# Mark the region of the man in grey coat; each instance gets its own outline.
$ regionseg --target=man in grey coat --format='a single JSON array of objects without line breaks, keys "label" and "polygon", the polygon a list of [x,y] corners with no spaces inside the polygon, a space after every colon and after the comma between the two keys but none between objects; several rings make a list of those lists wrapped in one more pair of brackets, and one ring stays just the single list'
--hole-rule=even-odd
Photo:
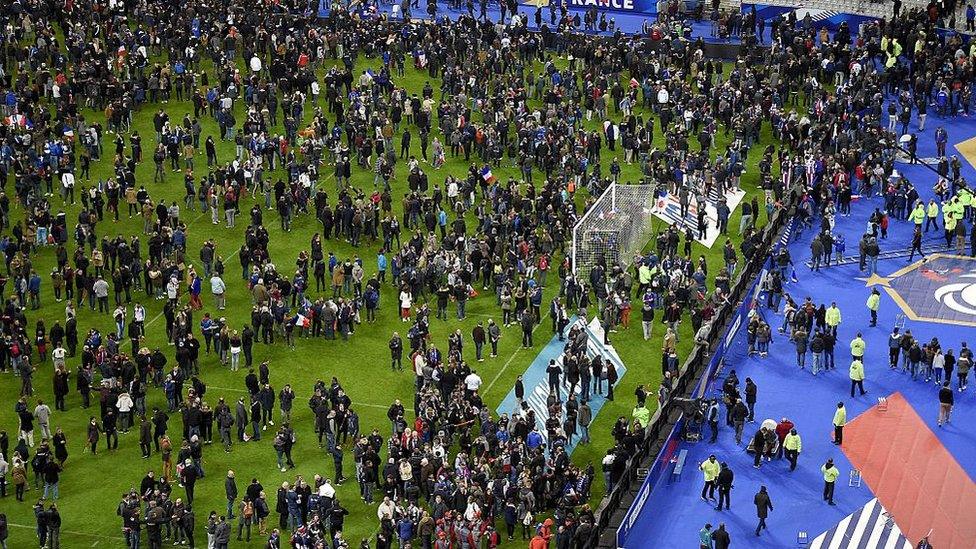
[{"label": "man in grey coat", "polygon": [[33,412],[34,418],[37,420],[43,439],[51,440],[51,433],[49,425],[51,414],[51,410],[42,400],[38,399],[38,403]]},{"label": "man in grey coat", "polygon": [[592,411],[587,401],[583,401],[580,405],[578,411],[578,416],[577,420],[581,430],[581,444],[588,444],[590,440],[589,435],[589,426],[592,420]]}]

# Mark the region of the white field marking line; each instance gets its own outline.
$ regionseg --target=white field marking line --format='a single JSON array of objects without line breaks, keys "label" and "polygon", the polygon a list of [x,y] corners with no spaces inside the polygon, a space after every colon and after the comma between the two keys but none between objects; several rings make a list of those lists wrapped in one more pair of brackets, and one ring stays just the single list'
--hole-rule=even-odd
[{"label": "white field marking line", "polygon": [[[208,385],[207,388],[208,390],[213,389],[224,391],[228,391],[246,394],[249,391],[243,389],[222,387],[218,386]],[[383,405],[368,403],[353,401],[353,406],[362,406],[380,409],[387,409],[390,407]]]},{"label": "white field marking line", "polygon": [[[487,387],[483,394],[488,394],[494,385],[497,381],[507,369],[514,359],[519,352],[523,350],[523,347],[520,346],[514,351],[512,355],[504,365],[502,369],[497,373]],[[542,326],[542,322],[539,322],[532,331],[533,335],[537,329]]]},{"label": "white field marking line", "polygon": [[[64,530],[60,530],[61,534],[66,534],[84,536],[102,539],[109,539],[115,541],[123,539],[122,536],[114,536],[69,530]],[[8,526],[23,529],[36,530],[36,526],[31,526],[14,523],[8,523]],[[97,540],[93,546],[99,543]]]}]

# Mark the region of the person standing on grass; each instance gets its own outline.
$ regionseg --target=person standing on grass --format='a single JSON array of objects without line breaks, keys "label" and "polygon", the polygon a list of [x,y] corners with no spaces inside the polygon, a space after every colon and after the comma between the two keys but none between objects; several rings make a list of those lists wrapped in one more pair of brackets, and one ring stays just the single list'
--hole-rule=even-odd
[{"label": "person standing on grass", "polygon": [[497,348],[499,340],[502,336],[501,331],[498,325],[494,323],[493,319],[489,319],[487,333],[491,348],[491,352],[490,357],[494,359],[497,355]]},{"label": "person standing on grass", "polygon": [[402,371],[403,342],[398,332],[394,332],[388,344],[391,354],[391,369],[394,371]]},{"label": "person standing on grass", "polygon": [[238,494],[238,488],[236,482],[234,470],[228,470],[225,480],[225,493],[227,504],[227,517],[229,521],[235,518],[233,511]]},{"label": "person standing on grass", "polygon": [[93,415],[90,419],[87,431],[87,444],[85,451],[90,451],[94,456],[97,452],[97,444],[101,432],[101,428],[98,424],[96,419]]},{"label": "person standing on grass", "polygon": [[949,423],[954,402],[954,394],[951,388],[949,380],[944,382],[938,394],[939,402],[938,426],[942,427],[943,423]]},{"label": "person standing on grass", "polygon": [[4,549],[8,549],[7,541],[8,535],[8,520],[6,514],[0,512],[0,548]]},{"label": "person standing on grass", "polygon": [[140,419],[139,434],[141,455],[143,459],[148,459],[151,455],[153,437],[152,436],[152,423],[147,419],[145,415],[142,415]]},{"label": "person standing on grass", "polygon": [[773,510],[773,505],[767,491],[766,486],[761,486],[759,491],[754,497],[754,503],[757,509],[757,515],[759,520],[756,529],[755,534],[758,538],[762,529],[767,529],[766,522],[769,512]]},{"label": "person standing on grass", "polygon": [[841,445],[843,441],[843,429],[846,424],[847,418],[846,409],[843,402],[838,402],[836,411],[833,418],[834,434],[834,439],[833,443],[836,445]]},{"label": "person standing on grass", "polygon": [[48,537],[48,515],[43,506],[43,502],[39,501],[33,506],[36,524],[36,534],[38,538],[39,545],[42,549],[47,547]]}]

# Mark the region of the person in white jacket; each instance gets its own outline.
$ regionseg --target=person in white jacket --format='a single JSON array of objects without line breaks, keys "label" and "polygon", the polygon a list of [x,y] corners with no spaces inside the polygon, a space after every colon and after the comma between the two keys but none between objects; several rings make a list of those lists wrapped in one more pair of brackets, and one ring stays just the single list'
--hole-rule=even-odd
[{"label": "person in white jacket", "polygon": [[395,510],[395,506],[389,497],[384,497],[384,500],[379,505],[377,509],[377,516],[381,521],[384,517],[391,519],[394,517]]},{"label": "person in white jacket", "polygon": [[412,296],[409,290],[405,287],[400,293],[399,297],[401,312],[401,322],[408,322],[410,319],[412,304]]},{"label": "person in white jacket", "polygon": [[120,428],[123,434],[127,433],[132,424],[131,413],[134,403],[131,397],[127,392],[124,392],[119,395],[116,405],[119,412]]}]

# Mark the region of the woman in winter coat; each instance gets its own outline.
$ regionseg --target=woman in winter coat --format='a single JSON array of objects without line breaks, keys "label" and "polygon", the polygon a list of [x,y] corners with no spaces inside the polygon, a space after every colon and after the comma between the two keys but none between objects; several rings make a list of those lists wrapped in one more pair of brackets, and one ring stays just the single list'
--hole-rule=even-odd
[{"label": "woman in winter coat", "polygon": [[96,418],[92,415],[87,430],[87,443],[86,450],[90,450],[93,455],[96,455],[97,444],[100,436],[101,428],[98,424]]},{"label": "woman in winter coat", "polygon": [[56,459],[62,468],[68,457],[66,437],[61,427],[58,427],[53,437],[54,453]]},{"label": "woman in winter coat", "polygon": [[22,502],[24,501],[24,494],[27,484],[27,472],[23,460],[15,457],[13,462],[13,466],[11,470],[11,478],[15,488],[15,493],[17,501]]}]

